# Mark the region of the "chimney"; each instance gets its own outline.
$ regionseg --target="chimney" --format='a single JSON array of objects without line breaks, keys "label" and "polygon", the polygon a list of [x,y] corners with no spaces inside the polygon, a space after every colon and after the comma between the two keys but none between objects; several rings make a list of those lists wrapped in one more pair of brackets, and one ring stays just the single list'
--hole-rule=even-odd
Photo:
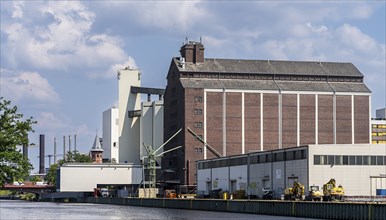
[{"label": "chimney", "polygon": [[195,64],[198,63],[203,63],[204,61],[204,49],[205,49],[203,44],[199,42],[189,41],[189,42],[182,46],[180,50],[181,57],[185,59],[185,62],[191,62]]},{"label": "chimney", "polygon": [[45,173],[45,151],[44,153],[45,147],[45,136],[44,134],[40,134],[40,141],[39,146],[40,144],[39,149],[40,149],[39,156],[39,174],[41,174]]}]

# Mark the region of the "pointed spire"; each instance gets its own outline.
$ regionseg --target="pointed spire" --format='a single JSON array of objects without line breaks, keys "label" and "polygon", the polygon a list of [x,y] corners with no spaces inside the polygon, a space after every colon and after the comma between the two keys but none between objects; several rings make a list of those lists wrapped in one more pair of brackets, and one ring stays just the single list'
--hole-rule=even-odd
[{"label": "pointed spire", "polygon": [[90,150],[93,152],[102,152],[104,151],[100,143],[98,135],[96,134],[92,149]]}]

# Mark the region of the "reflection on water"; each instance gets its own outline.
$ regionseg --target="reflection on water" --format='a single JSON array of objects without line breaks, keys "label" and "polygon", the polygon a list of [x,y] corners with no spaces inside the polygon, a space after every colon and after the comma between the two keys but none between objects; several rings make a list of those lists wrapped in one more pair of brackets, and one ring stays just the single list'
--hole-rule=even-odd
[{"label": "reflection on water", "polygon": [[175,220],[204,219],[267,219],[271,220],[276,219],[294,220],[299,218],[276,216],[257,215],[221,212],[199,211],[175,209],[149,208],[145,207],[109,205],[76,203],[61,203],[39,202],[29,202],[17,200],[0,200],[0,220],[17,219],[42,220],[44,219],[49,220],[53,219],[58,220],[78,220],[99,219],[103,220],[124,219],[171,219]]}]

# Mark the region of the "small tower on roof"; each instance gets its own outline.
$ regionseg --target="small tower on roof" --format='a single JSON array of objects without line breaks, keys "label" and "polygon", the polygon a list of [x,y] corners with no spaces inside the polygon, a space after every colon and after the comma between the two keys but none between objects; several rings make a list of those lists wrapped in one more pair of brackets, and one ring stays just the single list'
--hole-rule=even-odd
[{"label": "small tower on roof", "polygon": [[100,141],[98,136],[96,133],[96,135],[93,146],[90,152],[91,152],[92,162],[95,163],[102,163],[102,155],[104,150],[103,149],[100,143]]}]

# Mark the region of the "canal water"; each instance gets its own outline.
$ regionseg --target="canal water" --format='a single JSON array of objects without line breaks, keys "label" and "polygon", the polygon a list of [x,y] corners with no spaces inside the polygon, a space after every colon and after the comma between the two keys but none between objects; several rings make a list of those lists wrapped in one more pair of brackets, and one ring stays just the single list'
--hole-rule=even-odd
[{"label": "canal water", "polygon": [[128,206],[110,205],[79,203],[62,203],[40,202],[30,202],[18,200],[0,200],[0,220],[17,220],[21,219],[36,220],[99,220],[138,219],[154,219],[163,220],[170,219],[174,220],[207,219],[234,219],[243,220],[249,219],[266,220],[282,219],[286,220],[305,219],[307,218],[301,218],[277,216],[258,215],[222,212],[198,211],[192,210],[170,209]]}]

